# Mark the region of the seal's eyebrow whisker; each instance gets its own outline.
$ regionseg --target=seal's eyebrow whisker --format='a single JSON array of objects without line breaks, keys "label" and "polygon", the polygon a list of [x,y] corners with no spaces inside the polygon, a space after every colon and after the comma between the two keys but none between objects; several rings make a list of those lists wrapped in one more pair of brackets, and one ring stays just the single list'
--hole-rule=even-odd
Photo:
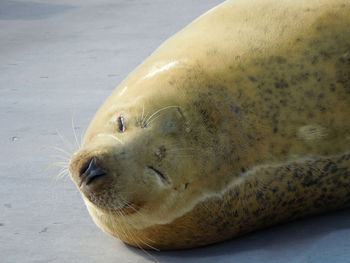
[{"label": "seal's eyebrow whisker", "polygon": [[141,121],[143,119],[144,115],[144,104],[143,102],[142,110]]},{"label": "seal's eyebrow whisker", "polygon": [[144,104],[143,102],[142,113],[140,121],[141,128],[144,128],[145,126],[145,119],[147,118],[148,114],[147,112],[145,116]]},{"label": "seal's eyebrow whisker", "polygon": [[150,124],[161,116],[161,114],[159,114],[159,115],[155,117],[151,120],[144,125],[146,126],[150,125]]},{"label": "seal's eyebrow whisker", "polygon": [[146,120],[149,114],[148,112],[147,112],[143,119],[141,121],[141,127],[143,128],[147,126],[147,120]]},{"label": "seal's eyebrow whisker", "polygon": [[139,115],[136,111],[136,118],[135,116],[136,123],[139,123]]},{"label": "seal's eyebrow whisker", "polygon": [[160,109],[156,111],[148,117],[146,121],[145,120],[146,127],[150,122],[150,121],[152,118],[154,116],[160,112],[167,109],[172,108],[179,108],[179,106],[175,105],[170,105],[172,106],[167,106]]}]

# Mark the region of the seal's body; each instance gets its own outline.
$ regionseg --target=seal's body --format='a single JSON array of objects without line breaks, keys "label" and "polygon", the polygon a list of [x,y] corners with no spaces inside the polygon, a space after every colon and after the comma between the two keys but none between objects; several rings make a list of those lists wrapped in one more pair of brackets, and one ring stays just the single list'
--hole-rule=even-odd
[{"label": "seal's body", "polygon": [[263,227],[304,216],[350,206],[350,3],[346,0],[300,0],[288,1],[260,0],[235,0],[225,2],[202,16],[166,42],[122,82],[97,113],[85,136],[82,148],[72,157],[70,168],[72,179],[76,183],[95,222],[106,232],[130,244],[145,248],[171,249],[195,247],[220,241]]}]

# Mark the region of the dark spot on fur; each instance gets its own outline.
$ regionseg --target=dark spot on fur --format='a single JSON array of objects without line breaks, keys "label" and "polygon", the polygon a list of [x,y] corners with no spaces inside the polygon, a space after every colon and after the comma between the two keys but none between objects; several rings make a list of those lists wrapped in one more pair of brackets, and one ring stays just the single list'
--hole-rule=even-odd
[{"label": "dark spot on fur", "polygon": [[283,148],[280,152],[280,154],[283,156],[287,155],[288,151],[285,147],[284,150]]},{"label": "dark spot on fur", "polygon": [[319,61],[319,57],[317,56],[313,56],[311,59],[311,64],[314,65],[318,63]]},{"label": "dark spot on fur", "polygon": [[260,204],[264,202],[265,200],[264,195],[262,191],[257,191],[256,196],[256,201]]},{"label": "dark spot on fur", "polygon": [[270,63],[285,64],[287,62],[286,58],[285,58],[281,56],[271,56],[269,60],[269,64]]},{"label": "dark spot on fur", "polygon": [[327,170],[334,164],[332,162],[328,162],[323,168],[323,171],[325,172],[329,171]]},{"label": "dark spot on fur", "polygon": [[249,216],[250,214],[249,209],[245,207],[244,206],[243,210],[245,214]]},{"label": "dark spot on fur", "polygon": [[285,89],[289,87],[289,84],[283,79],[276,79],[275,83],[274,84],[275,88],[278,89]]},{"label": "dark spot on fur", "polygon": [[159,147],[155,153],[155,155],[158,159],[159,161],[163,159],[164,157],[165,159],[166,153],[166,149],[164,145],[163,145]]},{"label": "dark spot on fur", "polygon": [[297,185],[296,187],[293,183],[289,182],[288,181],[287,187],[287,191],[290,192],[296,192],[297,190]]},{"label": "dark spot on fur", "polygon": [[305,176],[303,181],[300,183],[305,187],[309,187],[317,183],[318,180],[313,178],[312,172],[310,171],[308,171]]},{"label": "dark spot on fur", "polygon": [[207,109],[203,107],[199,109],[199,112],[202,117],[203,122],[205,126],[206,126],[209,133],[214,134],[217,130],[216,126],[215,125],[216,121],[210,114]]},{"label": "dark spot on fur", "polygon": [[250,75],[249,77],[248,75],[249,80],[252,82],[256,82],[257,80],[255,77]]},{"label": "dark spot on fur", "polygon": [[274,194],[278,192],[279,188],[278,190],[278,187],[273,187],[275,188],[271,188],[272,193],[274,193]]}]

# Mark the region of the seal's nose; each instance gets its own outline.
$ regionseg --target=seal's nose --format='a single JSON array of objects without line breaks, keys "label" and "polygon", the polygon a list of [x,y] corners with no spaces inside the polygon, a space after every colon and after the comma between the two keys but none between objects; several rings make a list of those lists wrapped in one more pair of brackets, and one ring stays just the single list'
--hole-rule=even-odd
[{"label": "seal's nose", "polygon": [[85,182],[86,185],[88,185],[98,178],[102,177],[106,175],[107,175],[106,172],[96,167],[95,160],[95,159],[93,156],[87,163],[85,167],[87,167],[87,168],[82,170],[80,174],[81,179],[81,183]]}]

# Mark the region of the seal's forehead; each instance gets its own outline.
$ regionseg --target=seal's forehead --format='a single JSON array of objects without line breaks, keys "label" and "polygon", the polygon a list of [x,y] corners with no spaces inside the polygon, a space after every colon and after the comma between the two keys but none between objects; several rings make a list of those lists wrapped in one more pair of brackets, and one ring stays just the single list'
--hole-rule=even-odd
[{"label": "seal's forehead", "polygon": [[165,61],[159,61],[151,66],[149,71],[147,73],[142,79],[148,79],[158,74],[165,72],[169,70],[177,67],[180,68],[184,67],[188,60],[184,58],[180,59]]},{"label": "seal's forehead", "polygon": [[141,109],[142,111],[143,104],[142,99],[139,97],[135,97],[133,98],[127,99],[125,98],[121,98],[114,101],[114,103],[112,103],[106,107],[105,111],[105,115],[106,117],[114,115],[117,113],[121,113],[123,112],[125,113],[137,110],[137,109]]}]

